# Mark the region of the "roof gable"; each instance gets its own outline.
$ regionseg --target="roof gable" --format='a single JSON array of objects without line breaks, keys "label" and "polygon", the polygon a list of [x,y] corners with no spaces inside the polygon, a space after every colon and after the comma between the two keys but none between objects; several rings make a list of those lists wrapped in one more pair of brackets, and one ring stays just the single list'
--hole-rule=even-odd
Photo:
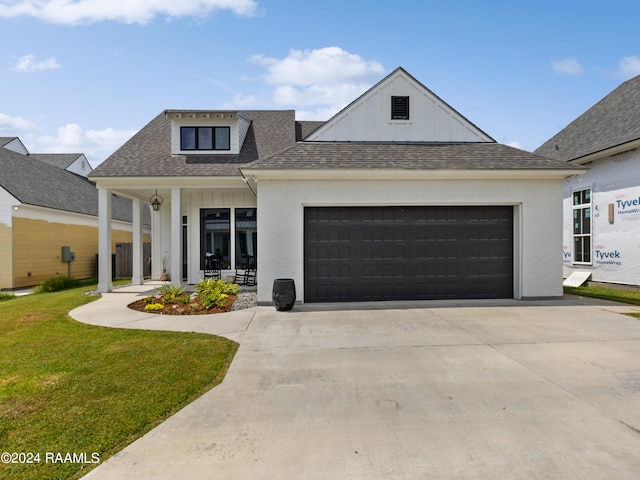
[{"label": "roof gable", "polygon": [[30,154],[31,157],[41,161],[76,174],[87,178],[92,169],[84,154],[78,153],[72,153],[70,154]]},{"label": "roof gable", "polygon": [[[363,142],[422,142],[445,143],[474,142],[495,142],[491,137],[477,127],[404,70],[399,67],[307,137],[307,141],[342,142],[346,141]],[[407,97],[409,102],[408,109],[408,118],[392,118],[392,103],[396,97]],[[403,105],[401,101],[397,104]]]},{"label": "roof gable", "polygon": [[22,155],[28,155],[29,153],[26,148],[18,137],[0,137],[0,146],[5,149],[13,151]]},{"label": "roof gable", "polygon": [[554,136],[538,148],[535,153],[559,160],[570,161],[602,152],[603,156],[617,152],[613,150],[622,150],[634,147],[633,142],[640,143],[640,75],[623,83]]}]

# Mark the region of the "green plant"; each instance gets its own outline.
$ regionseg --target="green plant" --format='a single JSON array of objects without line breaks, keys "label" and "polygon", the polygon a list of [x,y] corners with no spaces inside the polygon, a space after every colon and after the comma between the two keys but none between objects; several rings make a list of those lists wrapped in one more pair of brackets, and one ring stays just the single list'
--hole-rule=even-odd
[{"label": "green plant", "polygon": [[191,300],[191,299],[190,295],[186,294],[179,297],[177,299],[179,302],[185,305],[188,304]]},{"label": "green plant", "polygon": [[47,293],[60,291],[78,287],[83,284],[80,280],[73,278],[59,276],[57,277],[53,277],[45,280],[39,285],[34,289],[34,293]]},{"label": "green plant", "polygon": [[161,295],[173,295],[174,298],[182,294],[185,289],[185,285],[174,285],[168,282],[161,285],[158,289],[158,293]]},{"label": "green plant", "polygon": [[0,301],[14,299],[15,297],[15,295],[8,293],[0,292]]},{"label": "green plant", "polygon": [[154,296],[148,296],[144,298],[147,304],[150,304],[155,303],[156,299]]},{"label": "green plant", "polygon": [[145,306],[145,311],[157,311],[162,310],[164,309],[164,305],[160,303],[150,303]]},{"label": "green plant", "polygon": [[221,307],[228,298],[228,296],[237,294],[239,287],[237,284],[230,284],[223,281],[211,278],[200,282],[195,286],[195,291],[196,295],[207,309],[216,306]]}]

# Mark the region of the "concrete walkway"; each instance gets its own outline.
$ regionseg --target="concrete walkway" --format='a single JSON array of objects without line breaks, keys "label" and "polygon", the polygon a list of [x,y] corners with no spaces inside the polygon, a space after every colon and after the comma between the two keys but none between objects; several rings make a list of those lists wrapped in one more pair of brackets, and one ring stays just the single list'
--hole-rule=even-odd
[{"label": "concrete walkway", "polygon": [[171,318],[131,311],[124,306],[144,292],[129,286],[70,313],[82,322],[125,328],[162,329],[214,333],[234,339],[242,344],[225,381],[84,477],[91,480],[132,478],[141,479],[534,479],[638,479],[640,465],[640,320],[619,314],[639,308],[573,297],[551,302],[485,301],[431,302],[296,306],[292,312],[279,312],[268,306],[213,316]]}]

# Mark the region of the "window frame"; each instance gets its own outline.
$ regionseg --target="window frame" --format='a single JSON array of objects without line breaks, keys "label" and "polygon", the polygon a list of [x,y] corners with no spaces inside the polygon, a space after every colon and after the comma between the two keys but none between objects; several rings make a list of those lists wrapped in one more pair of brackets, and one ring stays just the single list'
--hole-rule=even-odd
[{"label": "window frame", "polygon": [[[187,125],[180,127],[180,151],[231,151],[231,126],[191,126]],[[195,129],[195,144],[194,148],[185,148],[184,133],[186,129]],[[200,148],[200,130],[210,130],[210,136],[206,139],[211,142],[211,148]],[[225,148],[219,148],[216,144],[217,132],[224,130],[228,133],[225,137],[227,141]]]},{"label": "window frame", "polygon": [[[213,254],[219,259],[223,271],[230,271],[247,262],[247,259],[242,257],[244,240],[245,252],[255,262],[257,255],[257,206],[241,207],[227,207],[199,207],[200,238],[199,253],[200,258],[199,265],[200,270],[204,270],[204,258],[207,253]],[[220,229],[213,228],[208,233],[205,225],[209,222],[216,223],[224,228]],[[241,222],[249,222],[255,224],[242,226]],[[207,247],[212,247],[212,251],[208,251]],[[216,251],[216,245],[220,251]]]},{"label": "window frame", "polygon": [[592,252],[593,240],[592,235],[593,229],[592,188],[586,188],[573,191],[571,196],[572,206],[572,226],[573,264],[578,265],[593,265],[593,257]]}]

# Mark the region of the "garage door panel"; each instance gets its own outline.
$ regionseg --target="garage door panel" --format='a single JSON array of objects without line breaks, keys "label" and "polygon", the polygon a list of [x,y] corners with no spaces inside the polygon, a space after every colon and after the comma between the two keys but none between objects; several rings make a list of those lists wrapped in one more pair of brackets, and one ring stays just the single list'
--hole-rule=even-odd
[{"label": "garage door panel", "polygon": [[513,280],[513,207],[313,207],[305,209],[305,301],[348,301],[404,299],[472,298],[512,298]]}]

